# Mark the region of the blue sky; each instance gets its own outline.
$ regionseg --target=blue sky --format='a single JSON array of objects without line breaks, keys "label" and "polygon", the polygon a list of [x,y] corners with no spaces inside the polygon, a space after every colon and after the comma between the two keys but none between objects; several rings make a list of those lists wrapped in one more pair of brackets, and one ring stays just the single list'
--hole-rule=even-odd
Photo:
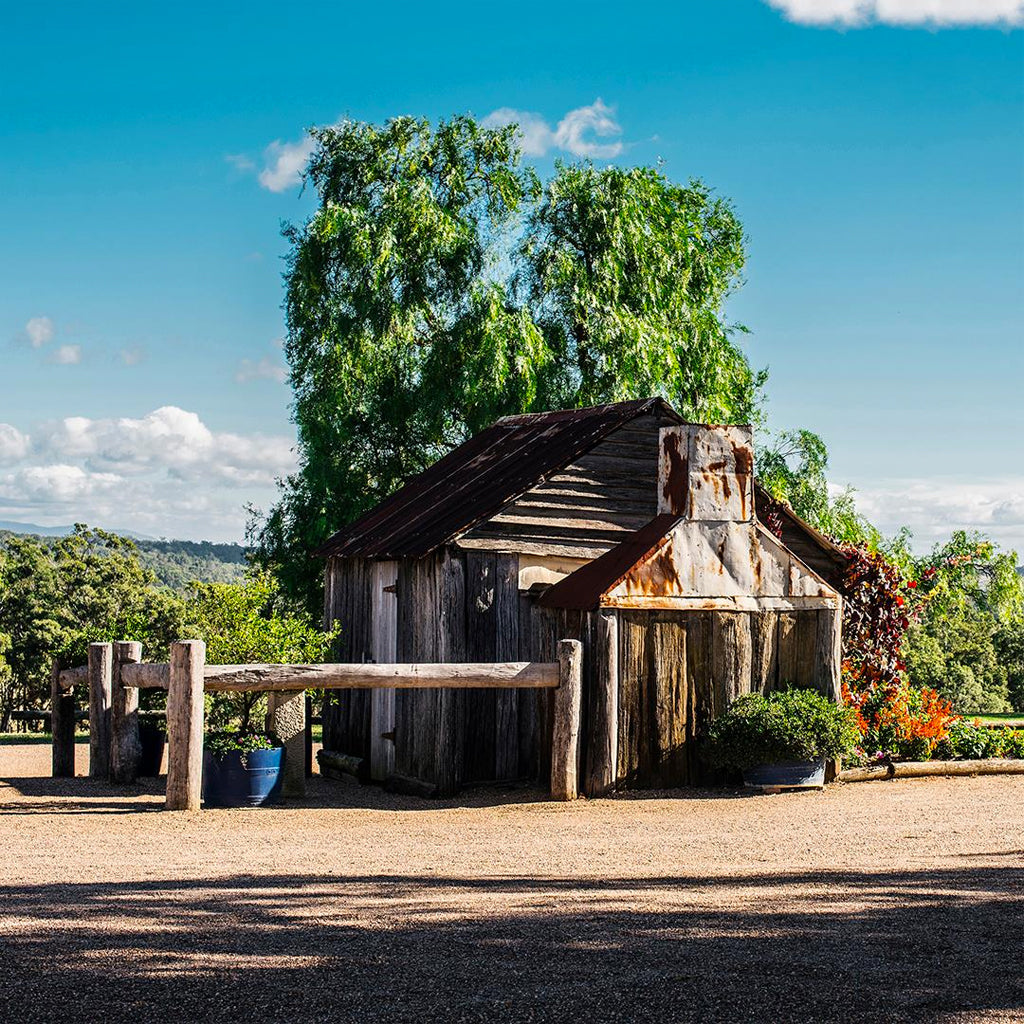
[{"label": "blue sky", "polygon": [[51,524],[79,519],[154,535],[240,539],[246,502],[269,503],[274,476],[289,469],[293,439],[281,353],[281,221],[301,219],[311,208],[287,172],[301,161],[304,128],[344,117],[378,121],[399,114],[524,112],[537,167],[589,152],[621,163],[657,161],[675,178],[701,177],[733,201],[750,237],[747,282],[729,303],[729,315],[749,326],[752,363],[770,368],[769,411],[773,427],[810,427],[824,436],[832,452],[831,479],[857,487],[864,508],[888,530],[909,522],[922,546],[960,526],[986,529],[1004,544],[1024,549],[1024,411],[1024,34],[1019,0],[686,0],[665,5],[445,4],[4,4],[0,56],[0,518]]}]

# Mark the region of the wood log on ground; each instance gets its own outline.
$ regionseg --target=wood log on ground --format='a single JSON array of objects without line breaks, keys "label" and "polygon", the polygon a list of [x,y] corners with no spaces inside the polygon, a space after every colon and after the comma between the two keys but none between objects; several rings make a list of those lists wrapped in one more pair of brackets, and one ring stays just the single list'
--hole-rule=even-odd
[{"label": "wood log on ground", "polygon": [[170,675],[167,709],[168,745],[168,771],[166,789],[166,809],[171,810],[199,810],[201,802],[204,704],[203,672],[205,657],[205,644],[201,641],[175,641],[171,646]]},{"label": "wood log on ground", "polygon": [[399,774],[392,774],[384,781],[384,789],[388,792],[421,797],[427,799],[437,798],[439,789],[437,784]]},{"label": "wood log on ground", "polygon": [[89,746],[90,750],[89,777],[107,780],[110,771],[111,708],[113,665],[113,646],[109,643],[91,643],[88,649],[89,709]]},{"label": "wood log on ground", "polygon": [[360,781],[367,781],[370,777],[370,765],[367,759],[328,750],[321,750],[316,754],[321,773],[330,777],[343,774],[351,776]]},{"label": "wood log on ground", "polygon": [[141,755],[141,744],[139,732],[139,692],[136,688],[124,686],[122,682],[123,669],[130,664],[136,664],[141,661],[142,643],[122,641],[114,645],[114,658],[112,688],[110,757],[109,776],[111,783],[132,783],[137,779]]},{"label": "wood log on ground", "polygon": [[51,674],[51,721],[52,743],[52,776],[56,778],[75,777],[75,699],[73,691],[65,688],[62,684],[59,666],[55,661]]},{"label": "wood log on ground", "polygon": [[581,715],[582,683],[582,644],[575,640],[561,640],[557,649],[560,683],[554,694],[551,778],[550,788],[552,799],[565,801],[577,799],[578,791],[578,743]]},{"label": "wood log on ground", "polygon": [[837,775],[837,780],[844,783],[899,778],[940,777],[967,777],[981,775],[1024,774],[1024,759],[991,758],[985,759],[953,761],[899,762],[893,764],[846,769]]}]

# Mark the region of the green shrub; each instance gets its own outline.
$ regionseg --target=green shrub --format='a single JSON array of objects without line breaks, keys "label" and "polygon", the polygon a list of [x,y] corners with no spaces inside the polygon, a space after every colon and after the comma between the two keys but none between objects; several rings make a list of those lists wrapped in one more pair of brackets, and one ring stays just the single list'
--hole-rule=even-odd
[{"label": "green shrub", "polygon": [[997,757],[1012,758],[1024,758],[1024,730],[986,727],[978,722],[960,718],[950,726],[948,734],[936,747],[933,756],[937,759],[951,760],[955,759],[972,760]]},{"label": "green shrub", "polygon": [[207,734],[204,741],[204,748],[215,756],[220,756],[230,752],[239,752],[243,754],[247,754],[257,750],[265,750],[274,749],[281,746],[281,742],[274,737],[264,733],[252,732],[217,732]]},{"label": "green shrub", "polygon": [[838,758],[851,753],[860,735],[855,712],[846,706],[836,704],[815,691],[791,689],[767,695],[753,694],[737,697],[727,712],[710,724],[703,746],[703,756],[709,765],[716,768],[746,769],[763,764]]}]

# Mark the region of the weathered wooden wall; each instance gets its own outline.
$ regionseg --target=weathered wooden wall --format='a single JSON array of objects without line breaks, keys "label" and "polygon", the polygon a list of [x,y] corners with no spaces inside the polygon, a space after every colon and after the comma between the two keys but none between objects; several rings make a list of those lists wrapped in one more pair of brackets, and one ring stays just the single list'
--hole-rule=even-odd
[{"label": "weathered wooden wall", "polygon": [[[373,661],[372,586],[373,563],[365,559],[332,559],[328,561],[325,574],[325,624],[341,623],[341,631],[332,653],[338,662],[360,663]],[[326,749],[342,751],[361,758],[369,758],[371,695],[369,691],[351,690],[328,692],[323,705],[323,744]]]},{"label": "weathered wooden wall", "polygon": [[508,551],[530,551],[541,554],[592,557],[616,545],[656,515],[659,444],[659,427],[663,424],[653,415],[642,416],[613,432],[567,468],[556,473],[480,525],[464,534],[463,545],[483,544]]},{"label": "weathered wooden wall", "polygon": [[[592,613],[538,608],[529,594],[519,593],[516,555],[449,548],[430,557],[398,562],[396,659],[401,662],[553,660],[558,639],[580,639],[584,643],[582,719],[579,748],[579,771],[583,792],[595,796],[617,786],[643,788],[686,785],[701,778],[696,740],[702,729],[742,692],[768,692],[791,684],[818,688],[834,698],[838,651],[834,610],[776,612],[601,610]],[[551,767],[551,695],[549,691],[471,690],[401,690],[394,695],[394,771],[436,784],[441,793],[454,793],[465,783],[547,777]],[[374,660],[372,587],[380,584],[380,574],[368,560],[331,560],[326,619],[342,623],[337,659],[357,662]],[[359,691],[337,691],[324,708],[324,746],[360,757],[370,757],[371,694]]]},{"label": "weathered wooden wall", "polygon": [[791,685],[815,688],[835,698],[834,677],[826,647],[833,644],[834,611],[815,610],[792,613],[760,612],[681,612],[621,610],[619,614],[618,745],[617,786],[629,788],[651,788],[692,784],[702,777],[696,743],[705,727],[742,693],[771,691]]}]

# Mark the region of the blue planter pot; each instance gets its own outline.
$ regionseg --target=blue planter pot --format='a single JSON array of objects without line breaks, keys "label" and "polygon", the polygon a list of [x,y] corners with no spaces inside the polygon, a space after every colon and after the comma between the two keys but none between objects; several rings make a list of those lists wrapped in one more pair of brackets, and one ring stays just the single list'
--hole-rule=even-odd
[{"label": "blue planter pot", "polygon": [[284,748],[275,748],[268,750],[259,750],[244,754],[234,751],[216,755],[204,750],[203,795],[207,807],[235,807],[258,806],[277,802],[280,797],[283,780]]},{"label": "blue planter pot", "polygon": [[785,762],[774,764],[757,766],[743,771],[744,784],[748,787],[762,789],[781,789],[820,788],[824,786],[825,776],[825,758],[801,762]]}]

